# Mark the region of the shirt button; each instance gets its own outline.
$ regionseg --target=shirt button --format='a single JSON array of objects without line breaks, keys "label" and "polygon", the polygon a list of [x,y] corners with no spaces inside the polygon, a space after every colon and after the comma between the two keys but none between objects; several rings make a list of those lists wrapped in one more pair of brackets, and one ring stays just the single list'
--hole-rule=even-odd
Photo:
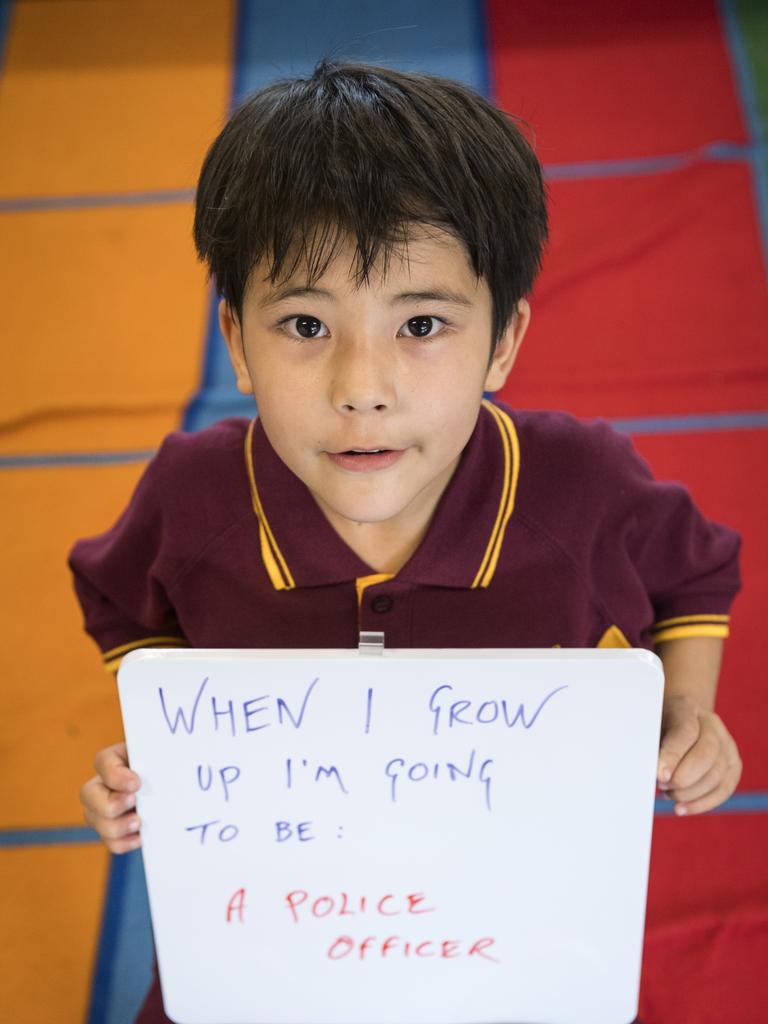
[{"label": "shirt button", "polygon": [[384,595],[378,595],[371,600],[371,607],[374,612],[382,614],[390,611],[393,605],[393,600],[390,596]]}]

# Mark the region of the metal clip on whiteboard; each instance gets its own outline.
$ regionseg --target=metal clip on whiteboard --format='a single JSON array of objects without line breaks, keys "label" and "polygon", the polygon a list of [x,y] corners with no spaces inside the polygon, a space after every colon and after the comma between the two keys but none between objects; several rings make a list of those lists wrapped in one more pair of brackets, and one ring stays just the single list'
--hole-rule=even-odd
[{"label": "metal clip on whiteboard", "polygon": [[363,655],[383,655],[385,636],[384,632],[366,632],[364,631],[359,633],[359,653]]}]

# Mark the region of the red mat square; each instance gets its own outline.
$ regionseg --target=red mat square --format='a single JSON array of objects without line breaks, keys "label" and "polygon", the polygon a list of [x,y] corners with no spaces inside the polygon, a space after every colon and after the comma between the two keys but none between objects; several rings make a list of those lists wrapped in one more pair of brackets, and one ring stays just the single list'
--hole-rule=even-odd
[{"label": "red mat square", "polygon": [[768,887],[766,868],[768,861],[768,814],[718,814],[683,820],[659,819],[655,822],[640,1008],[643,1024],[755,1024],[763,1019],[768,1000]]},{"label": "red mat square", "polygon": [[[743,538],[742,561],[743,590],[734,603],[731,635],[725,643],[725,655],[718,697],[718,711],[739,744],[744,767],[740,789],[768,789],[768,742],[766,738],[768,718],[768,650],[765,643],[765,616],[768,605],[768,532],[765,527],[768,504],[768,429],[677,435],[648,435],[634,438],[635,444],[659,478],[682,480],[706,515],[739,530]],[[761,868],[768,880],[768,860],[767,856]]]},{"label": "red mat square", "polygon": [[551,163],[646,156],[685,152],[714,141],[743,142],[746,136],[721,23],[714,0],[589,0],[583,3],[521,3],[516,0],[489,0],[486,5],[493,95],[501,107],[526,119],[534,128],[538,153],[544,163]]},{"label": "red mat square", "polygon": [[555,182],[552,186],[552,243],[532,299],[533,319],[518,362],[500,396],[519,407],[564,408],[583,415],[625,416],[651,414],[762,409],[768,405],[768,295],[749,167],[739,163],[706,163],[659,175]]},{"label": "red mat square", "polygon": [[648,933],[669,927],[683,920],[753,910],[763,907],[768,914],[768,814],[761,812],[748,813],[711,813],[684,819],[657,816],[654,825],[647,917]]}]

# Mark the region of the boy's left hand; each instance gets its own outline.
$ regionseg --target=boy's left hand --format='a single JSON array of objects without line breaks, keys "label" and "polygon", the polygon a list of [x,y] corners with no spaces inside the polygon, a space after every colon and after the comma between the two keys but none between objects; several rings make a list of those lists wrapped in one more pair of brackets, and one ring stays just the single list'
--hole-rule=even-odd
[{"label": "boy's left hand", "polygon": [[690,696],[670,696],[665,699],[662,714],[661,740],[657,774],[659,788],[663,794],[676,802],[675,813],[679,815],[690,815],[705,812],[719,805],[733,793],[741,776],[742,764],[736,744],[717,714],[703,707]]}]

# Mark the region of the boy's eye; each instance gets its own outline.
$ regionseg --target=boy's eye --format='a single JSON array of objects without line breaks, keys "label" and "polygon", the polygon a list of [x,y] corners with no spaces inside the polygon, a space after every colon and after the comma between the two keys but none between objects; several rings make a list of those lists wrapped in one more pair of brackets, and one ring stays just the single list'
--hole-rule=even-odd
[{"label": "boy's eye", "polygon": [[[306,340],[329,336],[329,331],[326,325],[316,317],[305,315],[294,315],[283,319],[279,322],[279,326],[286,329],[290,337]],[[434,316],[422,315],[409,318],[401,327],[398,333],[408,337],[426,339],[434,336],[448,323],[444,319]]]},{"label": "boy's eye", "polygon": [[400,330],[405,332],[407,336],[422,338],[430,337],[437,333],[435,329],[445,325],[445,321],[432,316],[417,316],[409,319]]},{"label": "boy's eye", "polygon": [[[323,322],[314,317],[305,315],[300,315],[287,318],[281,322],[281,325],[289,328],[289,332],[295,337],[299,337],[305,339],[312,339],[318,337],[323,337],[328,334],[328,330]],[[290,329],[293,324],[293,330]]]}]

